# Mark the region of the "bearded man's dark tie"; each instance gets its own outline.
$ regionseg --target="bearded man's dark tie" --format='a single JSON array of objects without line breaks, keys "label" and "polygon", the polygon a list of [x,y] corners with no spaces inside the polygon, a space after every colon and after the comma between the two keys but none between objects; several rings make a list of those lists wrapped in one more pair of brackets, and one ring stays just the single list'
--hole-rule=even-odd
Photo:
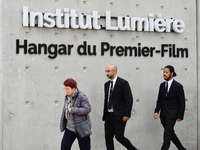
[{"label": "bearded man's dark tie", "polygon": [[167,97],[168,89],[168,82],[165,82],[165,93]]}]

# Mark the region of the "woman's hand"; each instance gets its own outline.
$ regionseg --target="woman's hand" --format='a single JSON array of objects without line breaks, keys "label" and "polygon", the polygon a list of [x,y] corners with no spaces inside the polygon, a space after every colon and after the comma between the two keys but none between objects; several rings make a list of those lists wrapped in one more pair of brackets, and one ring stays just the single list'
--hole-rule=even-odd
[{"label": "woman's hand", "polygon": [[68,112],[71,113],[71,108],[72,107],[68,108]]}]

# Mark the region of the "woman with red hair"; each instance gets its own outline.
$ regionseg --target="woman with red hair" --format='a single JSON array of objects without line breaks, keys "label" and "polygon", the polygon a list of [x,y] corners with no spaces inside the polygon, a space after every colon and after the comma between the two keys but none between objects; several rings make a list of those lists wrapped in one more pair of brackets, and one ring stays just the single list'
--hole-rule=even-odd
[{"label": "woman with red hair", "polygon": [[61,117],[60,126],[60,130],[61,132],[65,131],[61,144],[61,150],[70,150],[73,143],[76,138],[78,139],[78,142],[80,150],[89,150],[91,149],[90,138],[89,136],[81,139],[82,138],[79,138],[75,131],[75,125],[84,121],[87,119],[91,129],[91,122],[89,114],[91,111],[91,106],[88,99],[86,95],[80,91],[77,87],[77,83],[74,79],[70,78],[64,81],[64,89],[66,92],[65,100],[63,109]]}]

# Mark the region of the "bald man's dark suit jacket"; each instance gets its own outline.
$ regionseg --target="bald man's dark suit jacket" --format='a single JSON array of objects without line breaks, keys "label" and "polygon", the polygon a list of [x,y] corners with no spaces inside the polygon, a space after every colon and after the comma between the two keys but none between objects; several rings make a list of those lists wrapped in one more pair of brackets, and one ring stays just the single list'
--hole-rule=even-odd
[{"label": "bald man's dark suit jacket", "polygon": [[[129,117],[131,117],[131,113],[133,101],[132,93],[128,82],[125,80],[119,77],[117,77],[117,78],[112,95],[112,101],[114,113],[114,115],[117,120],[121,121],[124,116]],[[104,108],[103,117],[103,121],[105,121],[107,113],[108,113],[107,103],[108,101],[108,93],[109,89],[110,81],[109,81],[104,84]]]},{"label": "bald man's dark suit jacket", "polygon": [[173,80],[170,88],[166,97],[165,90],[165,82],[161,83],[160,86],[158,95],[157,104],[155,109],[155,113],[159,113],[160,109],[161,110],[160,114],[160,118],[166,117],[170,119],[182,119],[183,121],[185,109],[185,97],[183,87],[180,83],[174,80]]}]

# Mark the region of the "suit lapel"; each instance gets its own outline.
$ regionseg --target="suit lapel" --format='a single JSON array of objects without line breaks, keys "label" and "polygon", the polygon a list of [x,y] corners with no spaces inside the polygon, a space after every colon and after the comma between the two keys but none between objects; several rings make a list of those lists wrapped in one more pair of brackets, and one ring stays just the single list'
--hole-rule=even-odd
[{"label": "suit lapel", "polygon": [[165,93],[165,82],[163,82],[161,86],[161,90],[164,95]]},{"label": "suit lapel", "polygon": [[113,88],[114,88],[113,91],[113,95],[115,92],[115,90],[119,83],[119,77],[117,77],[115,84]]},{"label": "suit lapel", "polygon": [[109,88],[110,82],[108,81],[105,86],[106,90],[105,88],[106,96],[107,98],[108,96]]}]

